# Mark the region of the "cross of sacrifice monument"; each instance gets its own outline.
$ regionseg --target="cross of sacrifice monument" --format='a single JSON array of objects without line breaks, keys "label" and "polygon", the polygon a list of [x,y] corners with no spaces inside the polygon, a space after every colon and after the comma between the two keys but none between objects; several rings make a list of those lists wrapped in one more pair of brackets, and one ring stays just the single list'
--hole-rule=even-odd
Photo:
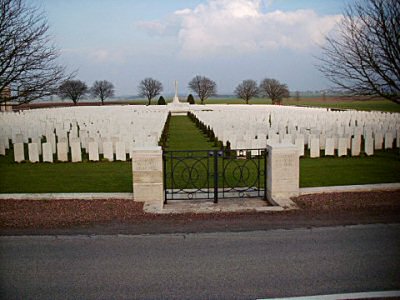
[{"label": "cross of sacrifice monument", "polygon": [[173,102],[171,103],[175,104],[179,104],[180,102],[178,96],[178,82],[179,81],[175,80],[175,95],[173,99]]}]

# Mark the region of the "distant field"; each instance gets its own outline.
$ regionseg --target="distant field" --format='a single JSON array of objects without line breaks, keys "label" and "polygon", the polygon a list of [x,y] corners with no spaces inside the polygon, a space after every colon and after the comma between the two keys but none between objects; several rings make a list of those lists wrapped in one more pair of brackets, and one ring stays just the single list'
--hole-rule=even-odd
[{"label": "distant field", "polygon": [[[400,112],[400,105],[399,105],[387,100],[361,100],[336,97],[327,97],[324,99],[321,97],[305,97],[298,100],[293,98],[283,99],[283,105],[298,106],[304,106],[317,107],[341,109],[350,109],[370,111]],[[245,104],[244,100],[236,98],[210,98],[205,101],[205,104]],[[271,100],[266,98],[254,98],[249,101],[249,104],[272,104]],[[143,100],[133,100],[128,103],[137,105],[142,104],[147,104],[147,101]],[[151,105],[156,105],[158,101],[153,100]],[[200,100],[196,100],[196,104],[200,104]],[[167,103],[172,101],[171,99],[167,99]],[[185,98],[180,100],[184,102]]]},{"label": "distant field", "polygon": [[[333,98],[327,97],[326,99],[318,98],[313,98],[302,98],[298,101],[292,98],[286,99],[283,100],[283,105],[298,106],[322,107],[325,108],[350,109],[372,111],[400,112],[400,105],[399,105],[387,100],[357,100],[338,98]],[[245,104],[245,100],[233,98],[229,98],[221,99],[216,98],[214,99],[210,99],[206,101],[206,104]],[[260,98],[250,100],[249,104],[272,104],[270,99]]]},{"label": "distant field", "polygon": [[[334,97],[327,97],[324,99],[321,97],[302,97],[298,101],[294,98],[283,99],[283,105],[298,106],[304,106],[330,108],[341,109],[350,109],[370,111],[400,112],[400,105],[399,105],[387,100],[363,100]],[[53,107],[74,106],[72,102],[66,102],[51,103],[47,102],[37,103],[34,102],[20,106],[20,108],[25,109],[49,107]],[[205,104],[245,104],[244,100],[236,98],[210,98],[205,101]],[[140,99],[131,100],[127,99],[128,100],[112,101],[105,101],[105,105],[116,105],[120,104],[141,105],[146,105],[148,100]],[[250,100],[249,104],[272,104],[271,99],[261,98],[255,98]],[[99,106],[101,105],[100,101],[86,102],[78,103],[78,106]],[[157,105],[157,99],[153,99],[150,105]],[[166,99],[167,103],[172,102],[172,99]],[[181,97],[181,102],[185,102],[187,100]],[[200,100],[196,100],[196,104],[200,104]]]}]

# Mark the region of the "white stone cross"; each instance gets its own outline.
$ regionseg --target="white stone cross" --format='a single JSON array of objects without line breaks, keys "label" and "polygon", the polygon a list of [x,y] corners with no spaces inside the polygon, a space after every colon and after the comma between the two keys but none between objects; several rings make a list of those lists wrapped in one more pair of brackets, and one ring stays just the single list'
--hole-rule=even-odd
[{"label": "white stone cross", "polygon": [[180,102],[178,96],[178,82],[179,81],[175,80],[175,95],[173,99],[173,103],[175,104],[179,104]]}]

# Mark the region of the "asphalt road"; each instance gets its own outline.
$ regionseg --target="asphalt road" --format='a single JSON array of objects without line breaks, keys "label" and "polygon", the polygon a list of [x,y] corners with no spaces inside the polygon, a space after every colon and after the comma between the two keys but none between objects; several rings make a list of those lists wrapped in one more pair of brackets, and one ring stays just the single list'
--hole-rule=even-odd
[{"label": "asphalt road", "polygon": [[306,229],[259,231],[252,232],[148,235],[126,236],[40,236],[0,237],[0,299],[122,299],[127,298],[154,299],[158,298],[171,299],[250,299],[268,297],[296,296],[390,290],[400,290],[400,224],[368,225]]}]

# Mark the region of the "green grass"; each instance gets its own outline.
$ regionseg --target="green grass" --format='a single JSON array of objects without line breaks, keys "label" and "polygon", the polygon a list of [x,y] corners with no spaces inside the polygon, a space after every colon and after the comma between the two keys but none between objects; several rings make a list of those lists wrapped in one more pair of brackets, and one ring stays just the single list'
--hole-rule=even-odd
[{"label": "green grass", "polygon": [[331,103],[327,102],[313,102],[305,100],[300,101],[299,105],[296,100],[289,100],[284,103],[286,105],[296,105],[307,106],[328,108],[343,109],[350,109],[366,111],[373,111],[396,112],[400,112],[400,105],[394,103],[390,101],[384,100],[375,100],[353,101],[344,101]]},{"label": "green grass", "polygon": [[399,149],[388,151],[376,151],[374,156],[368,157],[363,156],[359,157],[342,157],[300,158],[300,187],[306,187],[328,186],[343,185],[367,184],[384,183],[389,183],[400,182],[400,160]]},{"label": "green grass", "polygon": [[47,193],[56,192],[60,193],[81,192],[132,192],[132,175],[130,162],[92,162],[70,163],[17,163],[13,162],[13,151],[9,151],[7,156],[0,156],[0,193]]},{"label": "green grass", "polygon": [[[283,105],[296,106],[301,106],[320,107],[324,108],[347,109],[351,109],[367,111],[375,111],[396,112],[400,112],[400,105],[390,101],[386,100],[366,100],[358,101],[350,99],[345,99],[338,101],[333,102],[318,100],[311,98],[302,98],[298,101],[292,98],[283,100]],[[234,98],[210,98],[205,101],[206,104],[245,104],[245,100]],[[255,98],[250,100],[249,104],[272,104],[270,99],[260,98]],[[198,104],[201,102],[197,101],[195,102]]]},{"label": "green grass", "polygon": [[[335,101],[331,101],[331,97],[326,97],[326,102],[322,98],[310,97],[301,97],[298,102],[295,98],[287,98],[283,100],[283,105],[294,106],[304,106],[328,108],[341,109],[352,109],[366,111],[400,112],[400,105],[390,101],[381,99],[375,100],[357,100],[350,98],[343,98],[341,99],[335,98]],[[210,98],[205,100],[204,104],[245,104],[244,99],[234,98]],[[249,101],[249,104],[272,104],[271,100],[267,98],[254,98]],[[128,100],[128,104],[139,105],[146,105],[148,100],[142,99],[138,99],[136,100]],[[158,99],[153,99],[150,105],[157,105]],[[200,99],[195,99],[196,104],[200,104]],[[167,104],[168,103],[172,102],[172,99],[166,99]],[[180,102],[187,102],[184,97]]]},{"label": "green grass", "polygon": [[[369,157],[365,156],[355,157],[329,157],[313,158],[305,157],[300,160],[300,187],[326,186],[383,183],[400,182],[400,157],[398,149],[389,151],[376,151],[374,156]],[[188,150],[215,149],[213,145],[187,117],[183,116],[171,118],[169,137],[169,146],[167,150]],[[197,164],[200,166],[198,171],[202,176],[194,183],[198,185],[205,181],[202,179],[212,175],[214,170],[213,164],[213,160],[203,159],[193,159],[187,158],[176,166],[175,173],[184,172],[185,167],[184,162],[188,167]],[[174,186],[181,188],[193,188],[193,186],[187,186],[184,179],[178,179]],[[227,179],[232,181],[232,174],[233,170],[227,170]],[[210,164],[209,169],[210,174],[208,175],[205,166],[206,164]],[[221,173],[222,167],[222,163],[219,159],[218,167]],[[171,182],[167,180],[167,186],[171,188]],[[210,186],[213,187],[213,180],[210,178]],[[206,153],[199,153],[198,155],[206,156]],[[243,164],[243,162],[239,160],[238,165]],[[257,169],[253,167],[253,173]],[[221,187],[222,183],[220,180],[219,184]],[[171,162],[167,159],[167,164]],[[183,177],[188,176],[185,173]]]},{"label": "green grass", "polygon": [[[132,192],[132,174],[130,162],[95,162],[69,163],[39,163],[35,164],[27,162],[18,164],[13,161],[13,151],[9,150],[6,156],[0,156],[0,193],[44,193],[57,192],[61,193],[76,192]],[[307,157],[300,160],[300,187],[364,184],[400,182],[400,160],[399,149],[388,151],[376,151],[374,156],[368,157],[344,157],[340,158],[324,157],[313,159]],[[171,118],[167,150],[208,150],[217,149],[187,116],[175,116]],[[184,182],[180,181],[176,183],[181,187],[186,187]],[[238,161],[236,165],[244,164],[246,160]],[[222,169],[221,160],[218,165],[220,173]],[[205,173],[201,176],[207,176],[207,172],[199,171]],[[197,162],[193,160],[189,164],[193,164]],[[229,172],[234,172],[234,166]],[[228,180],[233,179],[230,174]],[[179,169],[185,169],[181,165]],[[212,175],[213,166],[210,169]],[[203,181],[199,179],[199,184]],[[168,187],[172,184],[168,182]]]},{"label": "green grass", "polygon": [[[178,157],[191,155],[183,159],[175,158],[171,167],[171,160],[167,155],[166,164],[168,173],[167,180],[167,187],[172,188],[171,175],[171,169],[174,169],[175,179],[174,188],[202,188],[207,187],[208,182],[210,187],[214,186],[213,174],[214,172],[214,158],[208,156],[208,151],[200,151],[189,154],[185,152],[173,154]],[[170,120],[170,124],[168,138],[168,146],[166,150],[218,150],[214,142],[210,142],[207,136],[201,132],[191,120],[186,116],[173,116]],[[245,183],[236,181],[233,173],[238,171],[237,166],[246,164],[250,172],[247,182],[256,182],[256,166],[248,160],[235,160],[225,160],[226,168],[225,167],[226,179],[230,184],[237,182],[237,186],[245,186]],[[218,158],[218,165],[220,175],[223,169],[223,164],[222,159]],[[189,171],[193,172],[192,179],[190,184],[188,184]],[[219,179],[219,186],[223,185],[222,176]]]},{"label": "green grass", "polygon": [[170,120],[170,124],[168,137],[167,148],[166,150],[201,150],[216,149],[214,142],[210,142],[205,134],[202,133],[190,119],[186,116],[173,116]]}]

